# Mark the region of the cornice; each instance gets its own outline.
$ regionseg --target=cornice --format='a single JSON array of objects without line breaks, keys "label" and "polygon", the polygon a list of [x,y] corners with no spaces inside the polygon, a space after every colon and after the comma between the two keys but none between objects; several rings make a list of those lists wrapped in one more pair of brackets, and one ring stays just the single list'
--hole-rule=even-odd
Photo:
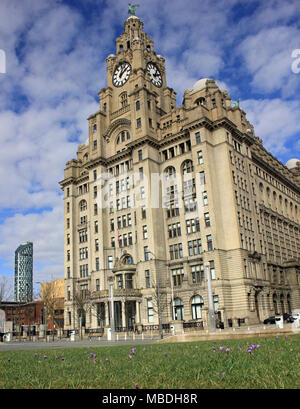
[{"label": "cornice", "polygon": [[[284,184],[289,186],[292,189],[298,194],[300,193],[300,187],[282,173],[286,169],[276,169],[270,164],[261,157],[258,152],[252,150],[251,154],[253,162],[256,163],[263,168],[274,177],[281,180]],[[265,156],[269,156],[270,159],[274,159],[278,162],[277,166],[281,167],[285,166],[279,162],[279,161],[266,151],[265,152]],[[291,177],[293,177],[292,174]]]}]

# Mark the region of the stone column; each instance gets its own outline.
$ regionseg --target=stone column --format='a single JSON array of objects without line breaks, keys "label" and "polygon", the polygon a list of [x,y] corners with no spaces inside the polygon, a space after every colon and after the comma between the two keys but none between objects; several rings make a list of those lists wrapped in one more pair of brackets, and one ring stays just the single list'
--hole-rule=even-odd
[{"label": "stone column", "polygon": [[140,317],[140,301],[138,300],[136,300],[136,323],[140,323],[141,322]]},{"label": "stone column", "polygon": [[126,327],[126,318],[125,311],[126,303],[125,305],[126,301],[124,300],[121,301],[122,309],[122,327],[126,328],[124,327]]}]

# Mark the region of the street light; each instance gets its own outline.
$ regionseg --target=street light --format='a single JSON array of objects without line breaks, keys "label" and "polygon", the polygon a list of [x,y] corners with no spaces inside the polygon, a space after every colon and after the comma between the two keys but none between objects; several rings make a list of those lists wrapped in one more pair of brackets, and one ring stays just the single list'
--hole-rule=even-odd
[{"label": "street light", "polygon": [[209,262],[206,262],[204,263],[206,270],[207,283],[208,295],[209,311],[210,331],[212,332],[216,331],[215,318],[215,317],[212,292],[211,281],[210,266]]},{"label": "street light", "polygon": [[[46,317],[47,315],[46,310],[47,312],[47,307],[43,301],[43,321],[45,336],[45,340],[47,340],[47,319]],[[34,283],[39,284],[41,285],[46,283],[48,282],[36,282]]]},{"label": "street light", "polygon": [[[159,277],[158,273],[158,269],[156,267],[156,271],[157,293],[157,300],[158,308],[159,326],[160,338],[163,339],[162,320],[161,307],[160,290]],[[149,250],[148,249],[148,253],[151,253],[155,258],[155,264],[157,260],[159,260],[154,253]]]},{"label": "street light", "polygon": [[113,276],[109,276],[108,279],[110,290],[110,304],[111,302],[110,314],[111,340],[115,340],[115,333],[114,314],[114,303],[113,286],[114,280]]}]

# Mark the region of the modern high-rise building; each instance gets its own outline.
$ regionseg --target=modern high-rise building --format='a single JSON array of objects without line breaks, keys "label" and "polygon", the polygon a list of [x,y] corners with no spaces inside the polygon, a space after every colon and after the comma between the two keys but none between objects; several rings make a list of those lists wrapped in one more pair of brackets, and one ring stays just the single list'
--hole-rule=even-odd
[{"label": "modern high-rise building", "polygon": [[14,300],[17,302],[28,302],[32,301],[33,293],[33,242],[25,242],[18,247],[15,252],[15,262],[14,285]]},{"label": "modern high-rise building", "polygon": [[[227,91],[221,89],[213,79],[202,78],[186,91],[181,106],[176,107],[176,92],[168,87],[164,57],[155,53],[153,42],[143,30],[143,24],[137,16],[131,16],[125,21],[124,31],[116,40],[116,52],[107,57],[107,86],[99,92],[100,109],[88,118],[89,134],[86,143],[79,146],[76,158],[67,162],[63,180],[60,184],[64,192],[65,294],[65,329],[76,328],[80,316],[87,328],[94,329],[109,325],[111,302],[114,303],[114,321],[116,327],[128,328],[135,324],[158,325],[160,315],[164,325],[174,320],[209,326],[211,304],[217,317],[226,326],[255,324],[269,316],[300,308],[300,161],[292,160],[286,166],[268,152],[237,101],[232,101]],[[86,303],[77,303],[80,296]]]}]

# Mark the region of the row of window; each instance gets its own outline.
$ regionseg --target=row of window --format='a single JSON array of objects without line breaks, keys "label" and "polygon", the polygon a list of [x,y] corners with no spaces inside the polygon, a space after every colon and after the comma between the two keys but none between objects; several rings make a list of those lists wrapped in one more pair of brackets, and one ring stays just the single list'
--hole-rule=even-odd
[{"label": "row of window", "polygon": [[[188,252],[189,256],[193,256],[201,254],[203,251],[201,238],[194,240],[188,241]],[[169,246],[169,255],[171,260],[173,260],[183,258],[183,248],[182,243],[178,243]],[[206,236],[207,251],[212,251],[213,249],[212,235],[211,234]]]},{"label": "row of window", "polygon": [[[203,297],[197,294],[192,297],[192,298],[189,306],[193,320],[202,319],[202,312],[204,305]],[[181,298],[176,297],[173,302],[173,306],[174,316],[175,320],[184,320],[185,317],[184,312],[184,304]],[[147,315],[149,324],[154,322],[154,308],[152,299],[147,299]],[[219,299],[218,295],[214,295],[213,299],[214,307],[214,311],[217,312],[219,308]]]}]

